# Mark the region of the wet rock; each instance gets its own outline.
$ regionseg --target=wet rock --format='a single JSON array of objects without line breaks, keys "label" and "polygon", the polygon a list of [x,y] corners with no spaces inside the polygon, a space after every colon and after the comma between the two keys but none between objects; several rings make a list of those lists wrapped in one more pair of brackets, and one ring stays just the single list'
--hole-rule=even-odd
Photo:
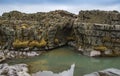
[{"label": "wet rock", "polygon": [[87,56],[94,57],[101,56],[102,55],[100,51],[98,51],[91,49],[83,49],[80,47],[79,46],[78,51],[82,54]]},{"label": "wet rock", "polygon": [[120,76],[120,70],[119,69],[111,68],[109,69],[107,69],[102,71],[96,72],[89,74],[83,75],[86,76]]}]

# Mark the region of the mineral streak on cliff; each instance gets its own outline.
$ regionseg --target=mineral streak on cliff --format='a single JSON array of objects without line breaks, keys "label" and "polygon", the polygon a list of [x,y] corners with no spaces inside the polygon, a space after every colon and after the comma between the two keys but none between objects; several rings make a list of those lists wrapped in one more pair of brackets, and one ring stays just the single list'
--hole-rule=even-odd
[{"label": "mineral streak on cliff", "polygon": [[66,11],[60,10],[55,10],[57,11],[52,11],[47,13],[43,12],[41,12],[30,14],[22,13],[17,11],[13,11],[8,13],[4,13],[0,18],[0,41],[1,49],[9,49],[13,48],[18,50],[19,49],[23,49],[27,48],[33,50],[38,49],[36,50],[50,49],[64,45],[69,42],[71,41],[74,42],[74,40],[76,45],[79,49],[83,49],[85,51],[83,52],[86,56],[86,52],[90,54],[94,51],[101,55],[107,55],[111,56],[116,55],[120,55],[120,13],[116,11],[101,11],[97,10],[87,11],[80,11],[78,15],[73,14]]}]

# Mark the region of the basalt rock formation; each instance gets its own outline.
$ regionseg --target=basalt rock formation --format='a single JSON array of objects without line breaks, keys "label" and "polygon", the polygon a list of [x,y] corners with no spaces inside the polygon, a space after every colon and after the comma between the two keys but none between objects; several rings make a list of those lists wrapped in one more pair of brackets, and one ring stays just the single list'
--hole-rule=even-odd
[{"label": "basalt rock formation", "polygon": [[120,55],[120,13],[116,11],[101,11],[97,10],[89,11],[80,11],[78,15],[73,14],[66,11],[60,10],[55,10],[57,11],[53,11],[46,13],[41,12],[30,14],[22,13],[17,11],[13,11],[8,13],[4,13],[0,18],[0,43],[1,49],[6,49],[25,50],[25,49],[32,50],[43,50],[52,49],[60,46],[65,45],[70,42],[73,43],[74,43],[74,45],[79,51],[85,55],[92,56],[116,56]]}]

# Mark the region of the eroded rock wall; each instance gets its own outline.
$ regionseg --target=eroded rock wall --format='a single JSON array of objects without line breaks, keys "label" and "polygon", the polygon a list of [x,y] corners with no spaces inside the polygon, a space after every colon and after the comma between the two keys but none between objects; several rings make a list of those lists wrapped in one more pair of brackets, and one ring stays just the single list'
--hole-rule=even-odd
[{"label": "eroded rock wall", "polygon": [[[83,23],[77,22],[75,23],[74,24],[75,32],[78,37],[78,42],[77,42],[78,44],[76,45],[79,45],[79,48],[82,48],[87,51],[87,50],[90,51],[95,51],[93,50],[100,51],[101,55],[119,55],[120,53],[120,25],[116,25],[102,24],[85,23]],[[92,49],[90,50],[87,49]]]},{"label": "eroded rock wall", "polygon": [[[0,21],[0,27],[1,27],[0,31],[4,33],[0,33],[1,38],[0,41],[1,46],[5,47],[5,45],[10,46],[9,48],[7,47],[6,49],[12,49],[10,48],[19,49],[17,50],[23,49],[23,50],[27,48],[29,50],[40,50],[51,49],[60,46],[65,45],[67,41],[66,38],[67,35],[69,35],[69,31],[72,31],[65,28],[72,28],[72,24],[74,20],[73,20],[76,15],[73,14],[66,11],[60,10],[55,10],[57,11],[53,11],[46,13],[42,13],[42,12],[31,14],[22,13],[17,11],[12,11],[8,13],[4,13],[2,16],[2,19]],[[14,30],[14,36],[12,36],[12,34],[7,33],[8,30],[3,30],[9,28],[10,30]],[[15,39],[12,42],[11,46],[7,44],[9,44],[8,39],[9,41],[9,36],[13,38],[11,39]],[[66,32],[65,34],[63,33]],[[66,31],[67,29],[67,33]],[[5,29],[2,29],[3,28]]]},{"label": "eroded rock wall", "polygon": [[87,23],[93,23],[106,24],[120,24],[120,13],[117,11],[104,11],[96,10],[93,10],[89,11],[80,11],[78,17],[80,22]]},{"label": "eroded rock wall", "polygon": [[[66,11],[60,10],[55,10],[57,11],[52,11],[47,13],[45,12],[40,12],[32,14],[28,14],[19,12],[17,11],[13,11],[8,13],[4,13],[0,18],[0,41],[0,45],[5,47],[6,46],[9,48],[23,49],[24,51],[25,49],[32,50],[39,50],[50,49],[64,45],[69,42],[71,41],[74,42],[74,46],[76,44],[75,48],[76,47],[80,50],[86,55],[90,55],[94,56],[94,54],[105,55],[113,56],[114,55],[120,55],[120,13],[116,11],[101,11],[97,10],[89,11],[80,11],[78,15],[73,14]],[[9,28],[9,30],[13,30],[13,33],[11,34],[8,32],[7,34],[7,28]],[[9,41],[9,36],[10,38],[11,39],[13,39],[11,44],[11,40]],[[12,46],[7,46],[10,45]]]}]

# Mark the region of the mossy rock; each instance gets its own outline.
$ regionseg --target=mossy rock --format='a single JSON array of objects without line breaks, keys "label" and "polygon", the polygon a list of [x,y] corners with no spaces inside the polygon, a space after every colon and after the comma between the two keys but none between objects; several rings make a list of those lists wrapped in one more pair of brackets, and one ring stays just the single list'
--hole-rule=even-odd
[{"label": "mossy rock", "polygon": [[106,51],[107,49],[107,47],[103,46],[96,46],[95,45],[94,50],[101,51]]},{"label": "mossy rock", "polygon": [[39,42],[35,40],[30,42],[29,45],[30,48],[35,47],[39,48],[44,47],[48,44],[47,43],[42,37],[42,40]]},{"label": "mossy rock", "polygon": [[30,48],[31,47],[37,47],[39,44],[39,42],[35,40],[33,41],[32,41],[28,44]]},{"label": "mossy rock", "polygon": [[43,37],[39,44],[40,47],[44,47],[48,44],[47,43]]},{"label": "mossy rock", "polygon": [[29,41],[21,41],[17,39],[17,41],[16,39],[13,43],[13,47],[16,48],[24,48],[28,47],[28,45]]}]

